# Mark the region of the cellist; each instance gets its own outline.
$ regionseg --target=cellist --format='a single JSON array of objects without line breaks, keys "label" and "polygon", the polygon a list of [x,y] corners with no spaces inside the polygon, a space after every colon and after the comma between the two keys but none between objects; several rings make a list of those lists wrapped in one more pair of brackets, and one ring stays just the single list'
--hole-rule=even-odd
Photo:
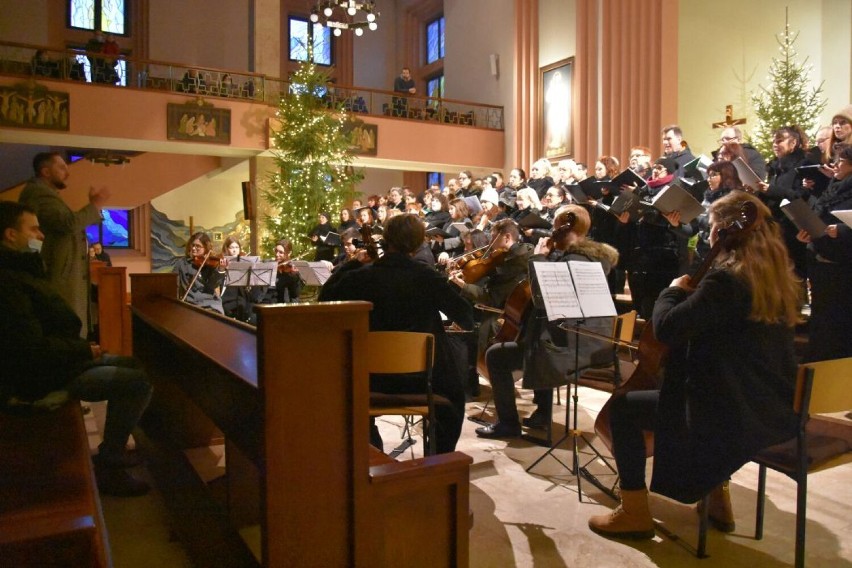
[{"label": "cellist", "polygon": [[[525,427],[547,427],[551,424],[553,388],[567,383],[567,378],[575,363],[574,342],[578,339],[557,328],[559,322],[548,323],[544,308],[538,306],[530,310],[522,327],[522,337],[516,342],[494,343],[484,354],[491,384],[498,421],[494,424],[476,429],[476,435],[486,438],[505,438],[521,436],[521,424],[515,402],[513,370],[524,369],[524,388],[535,389],[534,401],[538,406],[534,413],[522,421]],[[618,252],[609,245],[585,239],[591,224],[589,213],[581,205],[568,205],[561,208],[554,219],[554,230],[551,237],[540,238],[532,262],[555,262],[586,261],[601,262],[604,272],[608,273],[618,260]],[[580,344],[580,365],[586,367],[593,351],[603,349],[611,354],[611,347],[595,339],[582,338]],[[611,321],[595,322],[605,329],[597,327],[592,330],[607,333],[612,327]]]},{"label": "cellist", "polygon": [[[767,207],[753,195],[736,191],[714,202],[709,209],[712,245],[720,245],[711,269],[693,290],[689,276],[676,277],[655,302],[651,324],[657,340],[671,351],[660,390],[618,390],[610,401],[612,448],[620,478],[621,505],[610,514],[589,518],[589,529],[608,537],[651,538],[655,535],[645,482],[646,452],[643,431],[654,431],[654,458],[651,490],[684,503],[693,503],[710,494],[708,513],[712,525],[727,532],[735,529],[726,483],[730,476],[760,450],[795,436],[796,420],[792,407],[796,368],[793,339],[798,313],[799,287],[778,226]],[[753,212],[751,225],[743,229],[737,223],[748,210]]]}]

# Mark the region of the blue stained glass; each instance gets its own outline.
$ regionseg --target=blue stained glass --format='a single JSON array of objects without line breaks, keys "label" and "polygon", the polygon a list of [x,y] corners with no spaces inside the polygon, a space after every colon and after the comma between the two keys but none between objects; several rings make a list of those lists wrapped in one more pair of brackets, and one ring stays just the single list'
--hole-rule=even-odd
[{"label": "blue stained glass", "polygon": [[70,26],[77,28],[93,30],[95,18],[94,16],[95,6],[95,0],[70,0]]},{"label": "blue stained glass", "polygon": [[443,97],[444,91],[444,76],[440,75],[431,79],[427,83],[427,96],[432,97],[438,98]]},{"label": "blue stained glass", "polygon": [[444,174],[437,172],[427,172],[427,188],[435,185],[442,188],[444,184]]},{"label": "blue stained glass", "polygon": [[290,38],[289,59],[296,61],[307,61],[308,32],[308,23],[303,20],[299,20],[290,18],[289,34]]},{"label": "blue stained glass", "polygon": [[101,29],[106,32],[125,35],[125,4],[124,0],[101,0]]},{"label": "blue stained glass", "polygon": [[331,65],[331,50],[332,46],[331,29],[315,23],[313,27],[314,57],[314,62],[321,65]]},{"label": "blue stained glass", "polygon": [[111,247],[130,248],[130,211],[122,209],[102,209],[103,223],[87,226],[86,233],[89,243],[99,242],[106,247]]},{"label": "blue stained glass", "polygon": [[445,34],[444,31],[444,18],[441,17],[427,24],[426,30],[427,44],[427,63],[432,63],[444,57]]}]

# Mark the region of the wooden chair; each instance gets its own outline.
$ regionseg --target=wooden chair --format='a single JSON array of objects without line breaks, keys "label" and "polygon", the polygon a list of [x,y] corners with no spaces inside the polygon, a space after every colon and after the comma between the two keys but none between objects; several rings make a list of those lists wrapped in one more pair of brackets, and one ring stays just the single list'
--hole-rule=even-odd
[{"label": "wooden chair", "polygon": [[[770,447],[758,453],[753,460],[759,467],[755,538],[759,540],[763,535],[763,526],[767,468],[783,473],[797,482],[795,566],[799,568],[805,566],[805,540],[806,518],[807,480],[808,474],[840,465],[849,461],[844,454],[850,450],[848,438],[824,433],[811,432],[808,426],[810,415],[840,412],[852,409],[852,357],[804,364],[799,367],[794,408],[799,417],[799,427],[796,437],[785,443]],[[837,420],[838,428],[848,430],[850,426],[849,422]]]},{"label": "wooden chair", "polygon": [[424,392],[411,394],[391,394],[371,392],[369,415],[373,417],[385,415],[405,416],[405,434],[410,444],[414,444],[409,433],[414,423],[412,417],[419,416],[424,420],[424,455],[434,455],[436,428],[434,417],[436,404],[451,405],[450,401],[444,397],[432,393],[432,371],[434,359],[434,335],[426,333],[404,332],[370,332],[368,339],[368,371],[372,374],[392,375],[421,374],[424,378]]},{"label": "wooden chair", "polygon": [[619,356],[619,352],[625,345],[633,342],[637,317],[637,312],[633,310],[614,318],[612,334],[613,342],[611,346],[606,346],[594,354],[591,361],[591,367],[580,376],[580,385],[611,392],[622,383],[622,362]]}]

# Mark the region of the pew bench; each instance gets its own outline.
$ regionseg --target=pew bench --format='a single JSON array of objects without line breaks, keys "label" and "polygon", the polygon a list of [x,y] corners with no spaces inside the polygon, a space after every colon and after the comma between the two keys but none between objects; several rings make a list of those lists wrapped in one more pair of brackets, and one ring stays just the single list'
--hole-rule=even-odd
[{"label": "pew bench", "polygon": [[90,455],[87,435],[79,402],[71,401],[55,411],[24,415],[0,414],[0,555],[3,565],[21,567],[67,566],[84,567],[111,567],[105,528]]}]

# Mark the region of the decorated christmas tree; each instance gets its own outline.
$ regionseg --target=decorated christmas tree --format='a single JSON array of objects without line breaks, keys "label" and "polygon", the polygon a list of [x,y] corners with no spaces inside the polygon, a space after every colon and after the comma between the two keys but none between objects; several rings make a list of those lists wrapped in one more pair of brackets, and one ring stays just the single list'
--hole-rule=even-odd
[{"label": "decorated christmas tree", "polygon": [[341,105],[331,105],[329,74],[319,71],[312,62],[303,62],[289,81],[289,92],[281,97],[277,114],[279,125],[272,128],[273,152],[278,170],[268,177],[264,194],[271,213],[264,216],[264,231],[261,245],[264,253],[271,255],[276,241],[287,237],[293,245],[293,256],[301,256],[313,246],[307,235],[318,223],[318,213],[325,211],[331,215],[330,221],[334,223],[337,213],[354,195],[356,184],[363,179],[363,173],[351,167],[352,157],[349,140],[343,131],[347,116]]},{"label": "decorated christmas tree", "polygon": [[813,67],[808,63],[806,57],[802,62],[797,61],[797,53],[794,46],[799,34],[790,32],[789,21],[785,21],[785,31],[776,35],[781,56],[773,59],[769,69],[769,79],[772,83],[767,87],[761,86],[751,97],[757,121],[750,142],[768,159],[773,158],[772,147],[773,131],[783,126],[796,125],[809,133],[816,129],[818,117],[827,104],[822,97],[822,81],[817,88],[813,87],[809,77]]}]

